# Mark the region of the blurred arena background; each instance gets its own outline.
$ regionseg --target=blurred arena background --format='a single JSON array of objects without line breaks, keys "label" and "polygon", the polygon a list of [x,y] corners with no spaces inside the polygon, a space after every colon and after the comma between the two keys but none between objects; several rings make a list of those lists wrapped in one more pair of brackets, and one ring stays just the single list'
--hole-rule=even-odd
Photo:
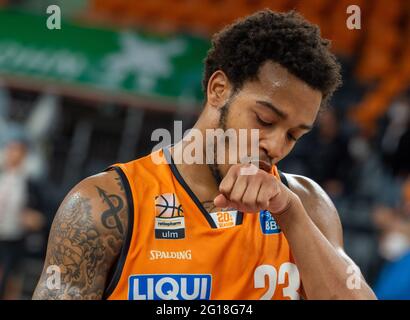
[{"label": "blurred arena background", "polygon": [[[365,276],[380,298],[410,299],[410,86],[410,0],[398,0],[159,0],[0,0],[0,216],[0,297],[4,299],[30,299],[41,270],[49,227],[60,202],[71,187],[85,177],[99,172],[112,163],[128,161],[149,153],[157,142],[151,140],[151,132],[157,128],[172,129],[174,120],[182,120],[184,129],[190,129],[201,109],[202,62],[209,47],[210,36],[226,24],[266,6],[277,11],[298,10],[308,19],[320,26],[324,37],[332,40],[332,47],[342,63],[344,84],[334,97],[331,108],[322,113],[314,132],[299,142],[295,150],[279,166],[284,171],[306,175],[320,183],[333,199],[339,211],[343,225],[346,252],[357,262]],[[57,4],[61,9],[62,19],[61,30],[48,30],[46,7]],[[346,8],[353,4],[361,8],[361,30],[348,30]],[[7,174],[11,167],[24,167],[18,179]]]}]

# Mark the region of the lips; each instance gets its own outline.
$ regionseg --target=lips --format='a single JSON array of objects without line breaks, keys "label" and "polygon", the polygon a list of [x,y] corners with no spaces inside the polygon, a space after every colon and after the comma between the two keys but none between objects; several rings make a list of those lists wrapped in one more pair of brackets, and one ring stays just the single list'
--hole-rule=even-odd
[{"label": "lips", "polygon": [[257,160],[255,159],[250,162],[260,169],[268,173],[270,173],[272,170],[272,165],[267,161],[266,161],[259,159]]},{"label": "lips", "polygon": [[257,163],[259,164],[259,168],[262,170],[267,171],[265,172],[270,173],[272,170],[272,165],[269,163],[265,161],[261,160]]}]

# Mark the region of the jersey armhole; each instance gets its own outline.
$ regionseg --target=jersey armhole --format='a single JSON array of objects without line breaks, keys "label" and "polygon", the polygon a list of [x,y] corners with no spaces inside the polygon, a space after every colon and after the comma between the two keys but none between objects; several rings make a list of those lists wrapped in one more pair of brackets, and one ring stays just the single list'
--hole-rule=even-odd
[{"label": "jersey armhole", "polygon": [[285,185],[288,189],[289,187],[288,181],[285,175],[282,171],[278,170],[278,171],[280,178],[281,181],[284,185],[285,183]]},{"label": "jersey armhole", "polygon": [[106,283],[109,283],[105,288],[103,295],[103,299],[107,299],[111,295],[118,284],[122,273],[123,269],[128,253],[131,241],[133,229],[134,221],[134,206],[132,194],[130,185],[128,180],[125,174],[121,168],[117,166],[112,166],[103,171],[115,170],[119,176],[124,189],[128,206],[128,225],[126,234],[125,239],[123,244],[119,255],[116,260],[113,264],[108,274]]}]

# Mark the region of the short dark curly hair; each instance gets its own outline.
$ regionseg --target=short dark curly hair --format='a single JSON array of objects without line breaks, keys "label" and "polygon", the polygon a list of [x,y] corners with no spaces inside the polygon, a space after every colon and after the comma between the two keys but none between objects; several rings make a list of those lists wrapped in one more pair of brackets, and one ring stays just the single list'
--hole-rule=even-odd
[{"label": "short dark curly hair", "polygon": [[284,67],[292,74],[305,82],[311,87],[322,92],[322,105],[326,105],[334,92],[341,84],[340,66],[334,54],[329,51],[330,44],[328,40],[321,38],[318,26],[312,24],[295,11],[280,13],[265,9],[239,20],[223,29],[212,37],[212,45],[205,59],[205,68],[203,82],[203,88],[206,98],[207,85],[212,74],[218,70],[222,70],[227,76],[233,86],[234,91],[240,89],[246,80],[256,79],[260,66],[268,60],[278,63]]}]

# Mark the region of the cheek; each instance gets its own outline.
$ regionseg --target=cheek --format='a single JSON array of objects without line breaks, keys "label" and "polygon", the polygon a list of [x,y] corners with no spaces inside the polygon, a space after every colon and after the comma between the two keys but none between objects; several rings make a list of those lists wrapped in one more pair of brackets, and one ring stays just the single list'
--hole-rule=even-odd
[{"label": "cheek", "polygon": [[238,129],[241,128],[248,128],[251,124],[251,115],[248,109],[245,104],[240,103],[236,103],[238,104],[232,104],[229,109],[226,119],[226,123],[227,129],[230,128]]}]

